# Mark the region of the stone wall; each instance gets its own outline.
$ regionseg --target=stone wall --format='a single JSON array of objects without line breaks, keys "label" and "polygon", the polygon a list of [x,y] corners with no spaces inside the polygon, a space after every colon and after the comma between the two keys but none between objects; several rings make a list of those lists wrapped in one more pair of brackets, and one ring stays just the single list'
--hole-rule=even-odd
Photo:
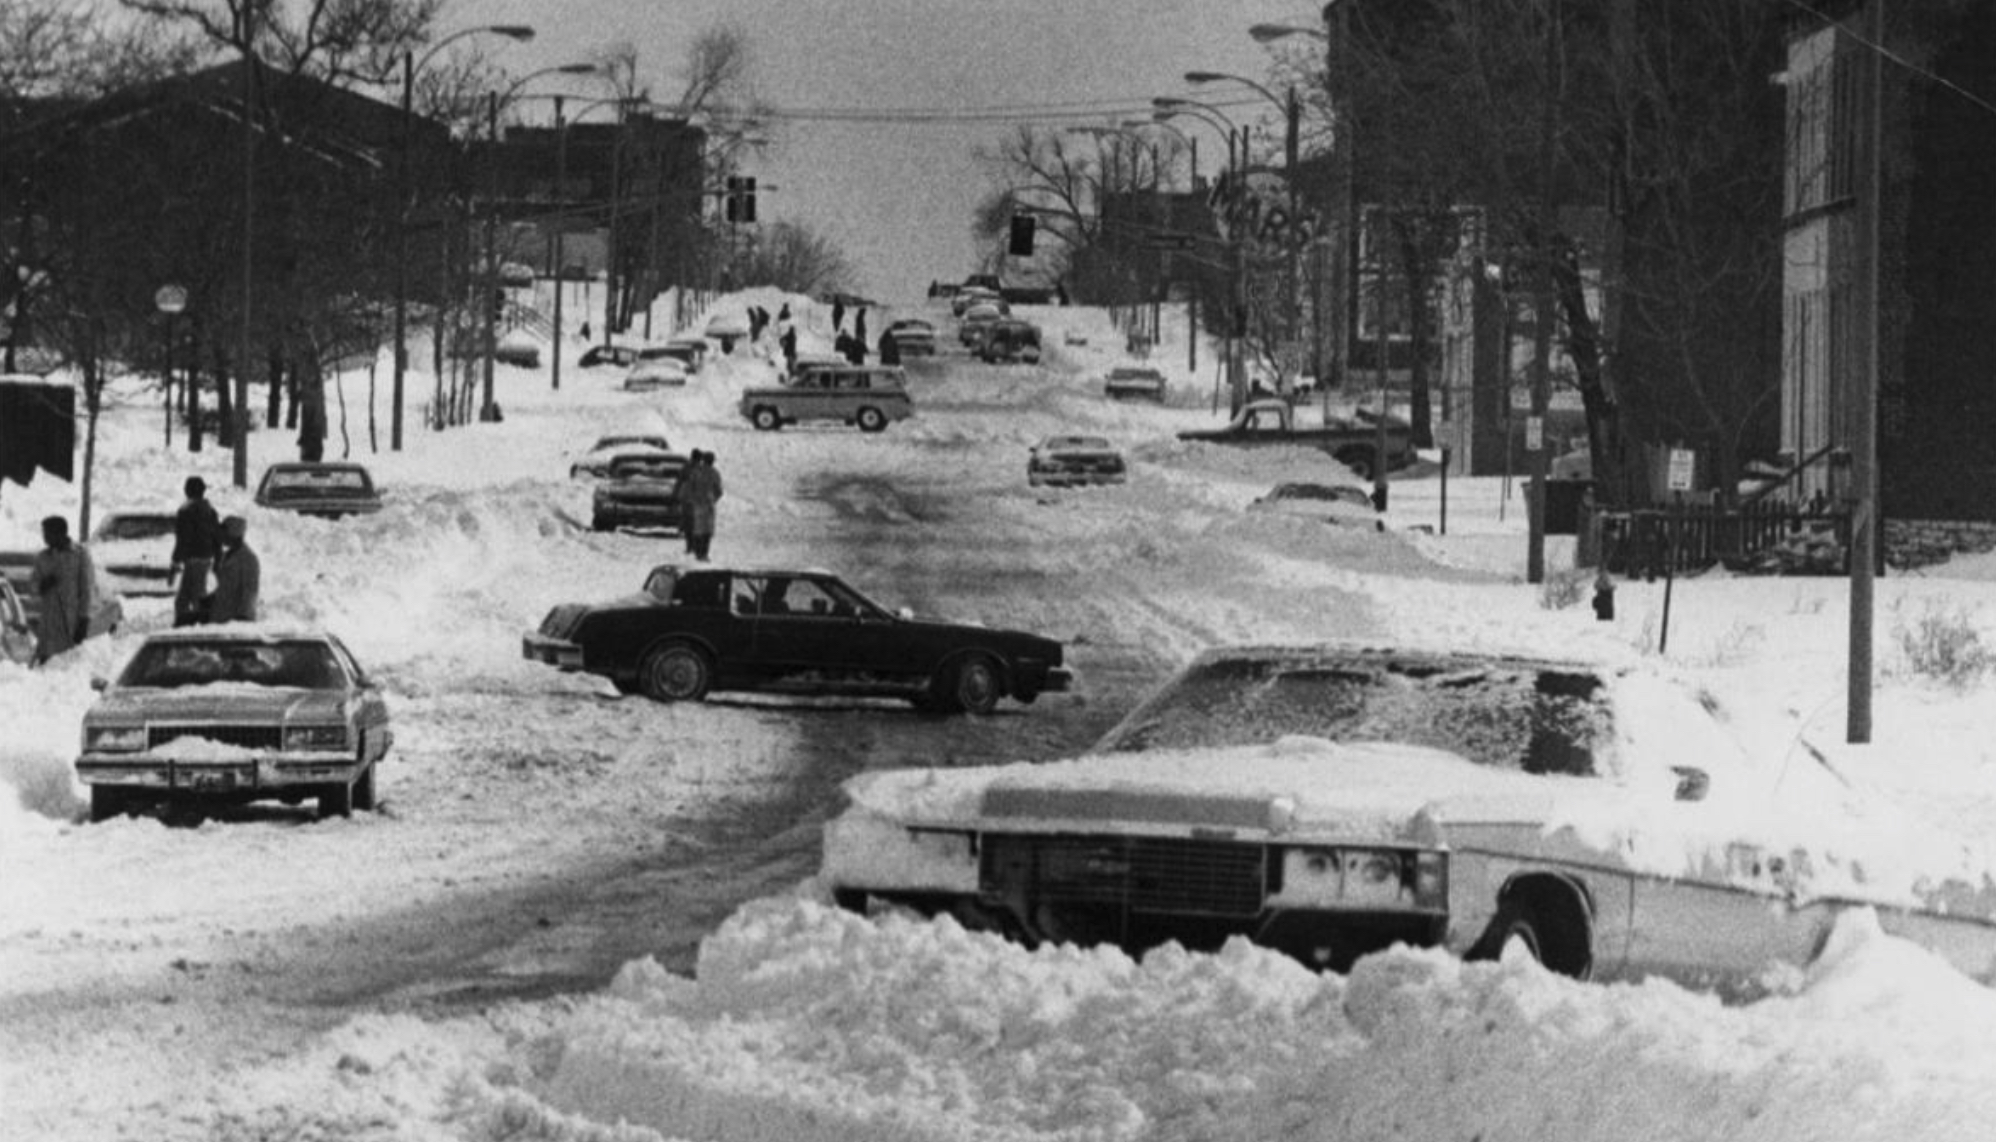
[{"label": "stone wall", "polygon": [[1885,523],[1883,540],[1887,565],[1895,569],[1909,570],[1944,562],[1956,553],[1986,553],[1996,548],[1996,522],[1953,520],[1905,520],[1888,518]]}]

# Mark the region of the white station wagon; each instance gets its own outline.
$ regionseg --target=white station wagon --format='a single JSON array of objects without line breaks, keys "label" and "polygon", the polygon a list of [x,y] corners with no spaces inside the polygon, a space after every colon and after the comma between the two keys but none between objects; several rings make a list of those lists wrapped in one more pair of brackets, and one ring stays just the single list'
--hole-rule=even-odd
[{"label": "white station wagon", "polygon": [[899,366],[828,364],[799,370],[787,383],[753,387],[745,390],[740,400],[739,410],[759,430],[774,431],[785,425],[809,421],[827,421],[854,425],[864,432],[881,432],[892,422],[913,416],[913,404],[906,387],[906,374]]},{"label": "white station wagon", "polygon": [[840,905],[939,914],[1030,942],[1116,943],[1134,952],[1169,941],[1204,950],[1241,936],[1334,971],[1396,942],[1488,959],[1517,946],[1552,970],[1579,978],[1667,977],[1730,994],[1752,994],[1818,954],[1840,912],[1871,908],[1885,930],[1924,945],[1976,979],[1996,978],[1996,890],[1962,839],[1923,835],[1807,757],[1755,758],[1743,752],[1711,696],[1642,670],[1449,651],[1413,652],[1316,646],[1225,648],[1204,653],[1112,729],[1091,755],[1060,763],[877,771],[847,781],[848,807],[825,827],[822,880]]}]

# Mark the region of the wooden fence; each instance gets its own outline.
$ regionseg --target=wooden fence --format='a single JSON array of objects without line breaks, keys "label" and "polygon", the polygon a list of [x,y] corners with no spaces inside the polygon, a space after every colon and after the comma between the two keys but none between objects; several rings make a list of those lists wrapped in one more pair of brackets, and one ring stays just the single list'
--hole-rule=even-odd
[{"label": "wooden fence", "polygon": [[1837,510],[1811,510],[1797,505],[1764,501],[1727,507],[1698,504],[1628,510],[1582,509],[1580,559],[1584,566],[1602,560],[1610,572],[1630,576],[1656,576],[1668,569],[1681,573],[1723,565],[1736,571],[1778,574],[1848,574],[1850,514]]}]

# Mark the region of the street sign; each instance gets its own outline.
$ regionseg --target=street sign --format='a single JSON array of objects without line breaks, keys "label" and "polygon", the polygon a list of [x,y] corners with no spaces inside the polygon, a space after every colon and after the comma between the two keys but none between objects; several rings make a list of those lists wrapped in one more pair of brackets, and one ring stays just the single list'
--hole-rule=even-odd
[{"label": "street sign", "polygon": [[1695,451],[1687,449],[1671,449],[1668,457],[1667,480],[1667,490],[1674,492],[1685,492],[1692,490],[1695,465]]},{"label": "street sign", "polygon": [[161,286],[156,292],[155,297],[156,308],[161,312],[168,314],[178,314],[184,310],[188,301],[187,291],[179,285],[169,284]]},{"label": "street sign", "polygon": [[1544,426],[1544,417],[1533,415],[1527,417],[1525,421],[1525,436],[1524,447],[1527,452],[1538,452],[1543,448]]}]

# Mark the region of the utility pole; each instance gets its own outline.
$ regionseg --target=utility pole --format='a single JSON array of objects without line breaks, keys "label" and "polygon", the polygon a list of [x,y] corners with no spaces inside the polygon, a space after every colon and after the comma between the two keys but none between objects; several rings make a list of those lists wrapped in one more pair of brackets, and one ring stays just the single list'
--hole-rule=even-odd
[{"label": "utility pole", "polygon": [[413,53],[403,53],[403,73],[400,132],[400,149],[397,174],[395,290],[391,428],[391,451],[402,451],[407,358],[408,228],[410,177],[411,120],[413,99]]},{"label": "utility pole", "polygon": [[1870,43],[1857,45],[1869,62],[1865,108],[1865,158],[1859,215],[1859,245],[1867,262],[1860,283],[1864,294],[1857,331],[1864,352],[1851,411],[1851,473],[1853,506],[1850,555],[1847,743],[1862,744],[1871,741],[1874,602],[1874,580],[1877,554],[1878,484],[1876,458],[1876,404],[1880,387],[1881,232],[1883,219],[1882,124],[1884,69],[1884,0],[1868,0]]},{"label": "utility pole", "polygon": [[563,238],[567,223],[566,206],[566,126],[564,118],[564,97],[558,94],[554,98],[554,122],[557,144],[557,171],[551,247],[552,275],[554,280],[553,335],[551,347],[551,368],[552,390],[560,389],[563,322],[563,296],[565,284]]},{"label": "utility pole", "polygon": [[486,167],[487,199],[485,206],[483,231],[484,263],[480,277],[481,285],[476,312],[483,328],[482,356],[482,401],[479,420],[493,423],[501,418],[495,397],[495,367],[498,315],[493,309],[498,295],[496,233],[499,94],[488,91],[488,137]]},{"label": "utility pole", "polygon": [[1560,70],[1559,31],[1561,12],[1559,0],[1550,0],[1546,14],[1544,83],[1539,153],[1538,249],[1535,256],[1534,345],[1530,418],[1528,422],[1527,445],[1530,482],[1529,497],[1527,582],[1535,584],[1544,582],[1548,459],[1544,430],[1550,395],[1550,361],[1553,321],[1552,236],[1558,222],[1554,203],[1555,149]]},{"label": "utility pole", "polygon": [[[250,364],[252,324],[253,268],[255,75],[259,65],[254,46],[255,16],[253,6],[244,5],[241,15],[243,38],[243,213],[241,282],[242,288],[242,309],[236,369],[233,380],[235,397],[232,413],[238,419],[233,432],[232,481],[236,488],[248,486],[246,431],[247,376]],[[188,390],[191,394],[197,386],[190,369]]]}]

